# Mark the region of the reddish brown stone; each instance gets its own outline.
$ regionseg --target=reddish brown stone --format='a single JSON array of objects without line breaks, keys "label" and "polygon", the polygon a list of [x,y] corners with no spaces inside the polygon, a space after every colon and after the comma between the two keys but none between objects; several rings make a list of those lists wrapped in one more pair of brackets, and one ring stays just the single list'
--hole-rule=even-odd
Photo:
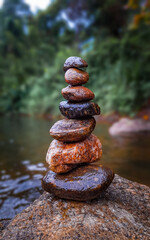
[{"label": "reddish brown stone", "polygon": [[78,167],[70,172],[62,175],[49,171],[43,179],[42,183],[44,190],[53,194],[61,198],[74,200],[83,201],[91,200],[96,198],[99,197],[102,192],[108,188],[114,177],[114,174],[111,169],[104,167],[101,165],[96,165],[92,164],[94,165],[86,165]]},{"label": "reddish brown stone", "polygon": [[102,152],[102,146],[99,140],[95,135],[92,134],[82,142],[72,143],[65,143],[55,140],[52,141],[49,148],[47,153],[46,160],[49,165],[50,169],[51,169],[56,166],[70,164],[74,164],[87,163],[94,162],[101,158]]},{"label": "reddish brown stone", "polygon": [[54,124],[50,130],[50,135],[54,138],[60,141],[67,142],[74,142],[81,141],[88,137],[94,129],[95,127],[96,122],[94,118],[91,118],[83,120],[69,119],[64,119],[59,121]]},{"label": "reddish brown stone", "polygon": [[70,68],[65,74],[65,80],[68,84],[73,85],[79,85],[87,83],[87,82],[89,78],[89,76],[87,72],[74,68]]},{"label": "reddish brown stone", "polygon": [[64,98],[69,101],[76,102],[90,101],[91,100],[94,98],[94,93],[92,91],[85,87],[81,86],[68,86],[65,88],[63,88],[61,92]]},{"label": "reddish brown stone", "polygon": [[67,58],[64,64],[64,71],[68,70],[70,68],[86,68],[88,65],[86,61],[79,57],[73,56],[68,58]]}]

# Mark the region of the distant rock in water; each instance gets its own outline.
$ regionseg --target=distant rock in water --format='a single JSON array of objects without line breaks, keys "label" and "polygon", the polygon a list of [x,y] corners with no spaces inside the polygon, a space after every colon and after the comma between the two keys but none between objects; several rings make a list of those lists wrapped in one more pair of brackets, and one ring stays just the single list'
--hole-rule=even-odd
[{"label": "distant rock in water", "polygon": [[133,119],[123,118],[113,124],[109,129],[109,133],[112,135],[120,135],[118,134],[133,132],[133,133],[145,131],[150,131],[150,121],[142,119]]},{"label": "distant rock in water", "polygon": [[129,181],[116,175],[112,183],[102,196],[96,200],[85,202],[81,202],[65,200],[55,197],[51,194],[44,192],[42,196],[21,213],[17,215],[3,231],[0,240],[26,240],[30,239],[35,240],[49,240],[47,239],[56,240],[65,240],[69,239],[74,240],[76,239],[81,240],[88,240],[86,239],[95,240],[105,239],[116,240],[126,240],[131,239],[146,240],[150,239],[149,231],[148,210],[148,205],[150,201],[149,188],[134,182]]}]

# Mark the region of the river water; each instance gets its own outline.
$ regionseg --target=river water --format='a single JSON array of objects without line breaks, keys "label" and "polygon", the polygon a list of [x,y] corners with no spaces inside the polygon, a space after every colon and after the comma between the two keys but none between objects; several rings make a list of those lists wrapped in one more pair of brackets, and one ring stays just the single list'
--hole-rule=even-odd
[{"label": "river water", "polygon": [[[49,135],[49,129],[54,122],[45,120],[23,117],[1,117],[0,120],[0,219],[10,219],[26,207],[37,198],[38,198],[43,191],[41,187],[41,180],[47,169],[47,165],[45,162],[45,156],[49,145],[52,139]],[[146,133],[134,134],[127,134],[123,136],[115,137],[111,137],[108,132],[108,124],[97,124],[94,132],[101,140],[103,147],[103,156],[101,162],[104,165],[108,166],[114,170],[114,172],[126,178],[143,184],[150,185],[149,171],[150,167],[150,134]]]}]

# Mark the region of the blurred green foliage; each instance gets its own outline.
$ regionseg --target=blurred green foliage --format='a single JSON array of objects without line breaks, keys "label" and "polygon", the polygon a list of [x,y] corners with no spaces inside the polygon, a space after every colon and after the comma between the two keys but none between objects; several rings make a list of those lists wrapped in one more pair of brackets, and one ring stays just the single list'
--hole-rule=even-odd
[{"label": "blurred green foliage", "polygon": [[148,25],[142,22],[137,28],[130,30],[128,28],[133,13],[124,9],[126,1],[108,0],[97,1],[83,0],[53,0],[47,9],[43,11],[39,11],[35,14],[31,13],[29,6],[21,0],[4,0],[3,6],[0,10],[0,77],[1,81],[0,100],[0,113],[13,112],[36,114],[41,114],[45,113],[58,114],[58,106],[61,99],[62,101],[61,89],[66,86],[64,79],[64,74],[62,69],[65,59],[72,55],[83,57],[89,63],[88,71],[90,75],[90,79],[87,85],[96,95],[95,99],[106,113],[116,111],[122,114],[134,114],[150,97],[150,70],[149,66],[150,56],[150,29]]}]

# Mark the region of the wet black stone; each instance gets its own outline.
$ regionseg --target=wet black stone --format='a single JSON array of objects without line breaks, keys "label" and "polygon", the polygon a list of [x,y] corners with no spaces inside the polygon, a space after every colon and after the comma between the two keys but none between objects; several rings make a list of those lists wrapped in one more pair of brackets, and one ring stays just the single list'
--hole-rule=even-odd
[{"label": "wet black stone", "polygon": [[42,182],[43,187],[45,191],[52,193],[56,196],[61,198],[73,200],[84,201],[91,200],[96,198],[99,197],[102,192],[108,188],[108,187],[111,183],[114,177],[114,174],[111,169],[105,167],[101,165],[91,164],[87,165],[84,165],[77,168],[68,173],[62,174],[57,174],[51,171],[48,172],[43,179]]},{"label": "wet black stone", "polygon": [[100,108],[97,103],[92,102],[88,102],[74,103],[67,101],[62,101],[59,106],[60,112],[66,117],[70,119],[80,119],[93,116],[95,115],[99,115],[100,113]]},{"label": "wet black stone", "polygon": [[64,71],[66,71],[70,68],[86,68],[88,65],[86,61],[79,57],[75,56],[70,56],[72,57],[67,58],[64,64]]}]

